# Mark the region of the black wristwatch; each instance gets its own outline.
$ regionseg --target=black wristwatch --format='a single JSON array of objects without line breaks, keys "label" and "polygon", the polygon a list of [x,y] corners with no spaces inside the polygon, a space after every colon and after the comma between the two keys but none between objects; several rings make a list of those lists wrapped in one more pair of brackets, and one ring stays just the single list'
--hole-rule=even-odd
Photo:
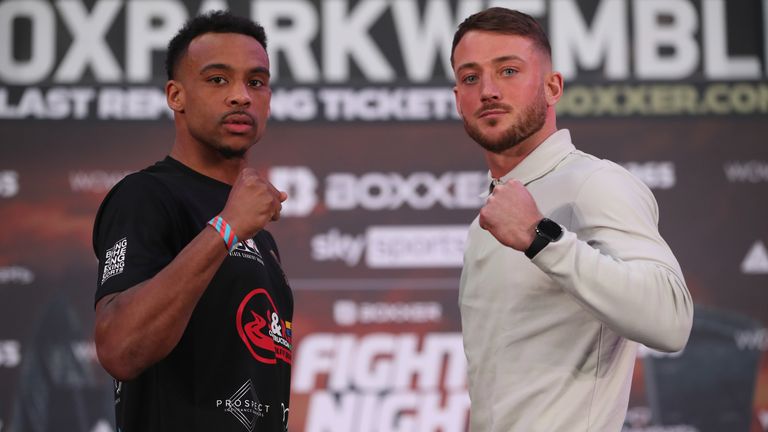
[{"label": "black wristwatch", "polygon": [[543,218],[537,225],[535,230],[536,232],[536,237],[528,248],[524,252],[527,257],[531,259],[546,246],[551,242],[556,242],[562,237],[563,231],[560,225],[553,221],[547,218]]}]

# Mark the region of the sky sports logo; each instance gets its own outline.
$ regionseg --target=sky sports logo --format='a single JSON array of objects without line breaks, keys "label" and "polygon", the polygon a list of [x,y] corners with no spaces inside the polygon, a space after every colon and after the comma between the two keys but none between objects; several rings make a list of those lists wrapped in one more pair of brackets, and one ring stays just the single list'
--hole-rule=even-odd
[{"label": "sky sports logo", "polygon": [[417,268],[460,268],[463,262],[463,252],[469,227],[465,225],[426,225],[424,226],[369,226],[364,234],[345,234],[337,228],[333,228],[327,232],[313,236],[311,240],[311,257],[316,261],[341,261],[351,268],[358,265],[363,261],[363,254],[367,268],[386,269]]}]

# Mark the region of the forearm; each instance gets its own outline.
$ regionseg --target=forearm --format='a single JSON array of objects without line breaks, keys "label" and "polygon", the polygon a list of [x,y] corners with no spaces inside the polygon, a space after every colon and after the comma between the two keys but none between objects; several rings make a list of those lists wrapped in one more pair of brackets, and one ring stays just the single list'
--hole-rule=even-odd
[{"label": "forearm", "polygon": [[164,269],[148,280],[120,293],[104,297],[97,303],[96,312],[95,340],[99,358],[105,369],[118,379],[131,379],[156,362],[168,355],[181,338],[197,303],[228,253],[217,231],[206,227]]},{"label": "forearm", "polygon": [[683,278],[671,253],[658,261],[642,259],[620,260],[603,253],[580,240],[572,233],[566,233],[562,240],[548,245],[533,261],[554,280],[580,304],[598,319],[618,334],[662,351],[678,351],[684,347],[690,333],[693,313],[693,304]]}]

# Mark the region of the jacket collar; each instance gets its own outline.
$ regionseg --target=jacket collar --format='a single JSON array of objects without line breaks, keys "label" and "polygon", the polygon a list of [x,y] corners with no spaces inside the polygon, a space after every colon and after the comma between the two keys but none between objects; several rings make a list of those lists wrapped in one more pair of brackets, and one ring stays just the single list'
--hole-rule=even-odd
[{"label": "jacket collar", "polygon": [[[502,177],[501,177],[497,183],[505,183],[510,180],[515,179],[526,185],[542,177],[552,170],[566,157],[576,149],[572,143],[570,133],[568,129],[561,129],[552,134],[529,154],[514,168]],[[493,181],[489,170],[488,174],[489,182]]]}]

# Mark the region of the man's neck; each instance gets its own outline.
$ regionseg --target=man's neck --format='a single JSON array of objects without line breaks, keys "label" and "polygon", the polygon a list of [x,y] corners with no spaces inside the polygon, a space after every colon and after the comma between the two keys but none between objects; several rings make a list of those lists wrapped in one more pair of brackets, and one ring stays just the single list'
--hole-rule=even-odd
[{"label": "man's neck", "polygon": [[222,156],[214,150],[202,151],[191,151],[182,146],[175,144],[170,152],[170,156],[190,168],[204,175],[225,183],[233,185],[239,173],[246,165],[246,157],[229,159]]},{"label": "man's neck", "polygon": [[502,177],[508,173],[517,166],[544,141],[557,131],[554,121],[547,121],[541,129],[523,141],[502,153],[496,153],[488,151],[485,152],[485,157],[492,177],[497,179]]}]

